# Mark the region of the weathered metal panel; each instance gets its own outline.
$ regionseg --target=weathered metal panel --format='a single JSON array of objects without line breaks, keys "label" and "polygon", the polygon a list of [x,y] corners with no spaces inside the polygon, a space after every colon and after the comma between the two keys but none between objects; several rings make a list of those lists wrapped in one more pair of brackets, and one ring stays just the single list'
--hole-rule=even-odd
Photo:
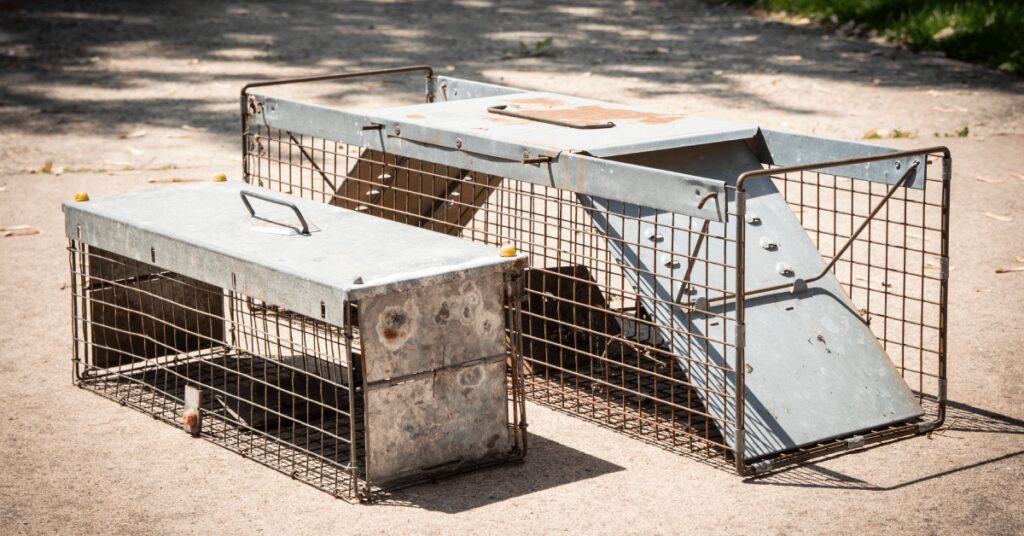
[{"label": "weathered metal panel", "polygon": [[[261,297],[292,311],[342,325],[344,301],[459,277],[465,272],[498,272],[515,259],[499,257],[497,248],[437,234],[425,234],[409,226],[308,200],[298,199],[237,183],[224,182],[185,185],[95,198],[88,202],[64,204],[67,236],[144,263],[154,263],[168,270],[218,286]],[[311,224],[321,230],[308,236],[267,232],[265,221],[255,223],[238,198],[241,191],[260,192],[296,205]],[[285,207],[264,203],[256,210],[270,219],[293,221],[295,215]]]},{"label": "weathered metal panel", "polygon": [[459,281],[361,300],[359,320],[367,387],[367,469],[370,480],[394,480],[443,466],[479,461],[509,451],[511,438],[508,428],[505,334],[502,274],[493,274],[468,281]]},{"label": "weathered metal panel", "polygon": [[[797,134],[767,129],[762,129],[754,148],[762,162],[782,166],[790,166],[891,153],[901,150],[877,145],[810,135]],[[896,182],[914,161],[926,158],[922,155],[849,165],[817,169],[818,172],[857,179],[892,184]],[[921,171],[914,180],[908,183],[908,187],[923,188],[926,178],[925,174],[927,166],[921,165]]]},{"label": "weathered metal panel", "polygon": [[522,93],[527,91],[521,89],[446,76],[436,76],[436,86],[438,90],[435,98],[440,101],[453,101]]},{"label": "weathered metal panel", "polygon": [[[754,458],[920,416],[922,409],[833,275],[829,274],[801,294],[791,295],[788,290],[747,299],[746,312],[745,458]],[[694,385],[722,392],[735,392],[735,322],[707,316],[691,309],[699,296],[684,294],[684,306],[674,304],[680,289],[668,279],[680,280],[687,263],[674,268],[648,248],[638,248],[619,237],[644,236],[657,226],[662,230],[672,228],[672,214],[640,207],[628,210],[641,218],[606,221],[601,213],[622,214],[626,209],[621,202],[581,197],[583,203],[601,209],[593,212],[595,224],[610,237],[609,248],[626,264],[638,269],[626,271],[659,326],[684,326],[701,337],[688,337],[680,331],[666,333]],[[746,225],[746,284],[748,289],[787,282],[817,274],[824,266],[821,256],[770,179],[748,181],[748,212],[758,215],[760,224],[741,222],[711,223],[710,236],[735,236],[735,225]],[[760,164],[742,141],[658,155],[650,164],[706,175],[734,183],[739,174]],[[691,277],[703,286],[735,292],[735,274],[719,269],[708,271],[698,262]],[[690,234],[681,229],[663,239],[680,259],[691,254],[701,222],[693,221]],[[709,413],[720,422],[736,420],[734,402],[721,396],[709,396],[699,389]],[[735,249],[705,244],[708,259],[735,267]],[[716,302],[710,309],[719,315],[732,310],[733,302]],[[695,362],[708,362],[724,369],[693,366],[684,358],[692,356]],[[725,426],[727,444],[735,445],[735,427]],[[763,237],[778,245],[768,250],[760,245]],[[779,262],[789,265],[790,275],[779,274]],[[639,164],[646,159],[642,154],[628,157]]]},{"label": "weathered metal panel", "polygon": [[441,370],[429,376],[416,378],[394,385],[368,388],[366,395],[367,413],[367,475],[369,480],[381,484],[415,476],[423,476],[433,471],[448,470],[508,453],[512,441],[508,426],[506,391],[506,363],[502,360],[483,365]]},{"label": "weathered metal panel", "polygon": [[[720,221],[724,216],[714,204],[698,208],[699,199],[708,192],[724,192],[723,183],[698,176],[636,166],[575,153],[524,144],[508,144],[479,131],[458,132],[445,127],[398,121],[370,113],[365,115],[281,98],[257,95],[263,110],[256,120],[270,127],[338,141],[367,149],[443,166],[448,166],[560,188],[588,195],[623,199],[659,209]],[[550,163],[522,164],[523,157],[549,157]],[[380,123],[381,129],[364,130],[363,126]]]},{"label": "weathered metal panel", "polygon": [[471,280],[455,281],[383,295],[361,301],[359,319],[366,362],[364,375],[367,382],[394,381],[410,375],[461,365],[469,361],[492,358],[505,358],[502,273],[491,273]]}]

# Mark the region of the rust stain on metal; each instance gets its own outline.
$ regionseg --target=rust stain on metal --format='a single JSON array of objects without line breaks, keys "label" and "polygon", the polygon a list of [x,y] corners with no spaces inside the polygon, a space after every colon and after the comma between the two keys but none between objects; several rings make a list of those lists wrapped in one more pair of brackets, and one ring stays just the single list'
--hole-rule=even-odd
[{"label": "rust stain on metal", "polygon": [[482,120],[495,123],[504,124],[525,124],[525,121],[507,117],[503,116],[489,116],[487,117],[483,117]]},{"label": "rust stain on metal", "polygon": [[[684,118],[684,114],[667,114],[620,108],[611,108],[600,105],[585,105],[566,108],[527,109],[516,111],[519,115],[533,117],[549,121],[556,121],[568,123],[596,123],[613,120],[628,120],[646,124],[662,124],[672,122]],[[520,99],[524,101],[530,99]],[[540,98],[536,100],[544,100]]]},{"label": "rust stain on metal", "polygon": [[397,307],[387,307],[379,316],[377,326],[377,332],[386,348],[393,350],[404,344],[417,329],[418,312],[413,307],[407,310]]},{"label": "rust stain on metal", "polygon": [[548,106],[557,106],[565,104],[562,100],[548,97],[529,97],[527,98],[522,98],[512,99],[510,102],[518,104],[532,104]]}]

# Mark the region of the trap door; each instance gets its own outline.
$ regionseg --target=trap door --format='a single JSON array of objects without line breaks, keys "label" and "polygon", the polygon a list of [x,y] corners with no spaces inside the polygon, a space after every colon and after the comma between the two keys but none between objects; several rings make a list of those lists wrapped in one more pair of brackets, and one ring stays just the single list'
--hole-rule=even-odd
[{"label": "trap door", "polygon": [[[787,289],[746,299],[745,459],[753,459],[921,416],[922,409],[831,272],[796,296]],[[677,304],[682,277],[704,221],[696,218],[681,226],[684,217],[609,200],[580,196],[583,204],[594,207],[594,224],[609,237],[609,247],[624,265],[637,269],[625,271],[678,357],[711,416],[718,422],[728,445],[735,448],[735,368],[735,313],[732,301],[711,302],[709,315]],[[821,255],[770,178],[748,181],[747,211],[760,219],[752,224],[743,222],[711,223],[699,257],[735,267],[735,244],[722,244],[722,236],[735,237],[735,225],[746,225],[746,289],[789,282],[819,273],[824,266]],[[654,152],[622,157],[627,162],[719,179],[733,185],[739,173],[762,166],[743,142],[727,142],[694,148]],[[690,278],[703,287],[735,292],[735,271],[697,261]],[[636,245],[636,237],[654,236],[656,225],[664,235],[659,249],[672,249],[671,255]],[[691,302],[702,296],[683,291],[681,303]],[[613,218],[604,215],[626,213],[640,218]],[[773,242],[773,247],[762,247],[762,242]]]}]

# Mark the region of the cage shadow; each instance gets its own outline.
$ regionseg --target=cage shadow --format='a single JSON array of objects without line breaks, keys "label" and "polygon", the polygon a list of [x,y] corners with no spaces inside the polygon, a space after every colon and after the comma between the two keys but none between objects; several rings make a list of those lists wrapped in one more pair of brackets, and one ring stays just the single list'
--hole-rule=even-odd
[{"label": "cage shadow", "polygon": [[[892,491],[965,471],[1016,458],[1024,455],[1024,450],[1017,450],[975,462],[954,467],[889,485],[878,485],[849,474],[823,467],[821,463],[849,453],[842,453],[821,459],[814,463],[797,465],[764,475],[747,478],[743,483],[755,485],[870,491]],[[949,401],[944,426],[931,433],[944,436],[950,432],[1010,434],[1015,435],[1024,434],[1024,420],[975,407],[964,403]],[[897,440],[883,442],[850,452],[859,452],[881,447]]]},{"label": "cage shadow", "polygon": [[529,438],[529,451],[524,461],[519,463],[499,465],[485,469],[443,478],[436,481],[398,490],[377,499],[376,503],[409,507],[454,514],[537,492],[622,471],[623,467],[542,436],[531,434]]}]

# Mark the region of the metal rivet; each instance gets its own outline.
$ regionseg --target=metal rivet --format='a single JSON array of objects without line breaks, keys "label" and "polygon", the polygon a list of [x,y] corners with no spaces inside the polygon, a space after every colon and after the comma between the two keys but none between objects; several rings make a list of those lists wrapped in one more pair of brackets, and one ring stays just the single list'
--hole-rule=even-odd
[{"label": "metal rivet", "polygon": [[760,225],[761,221],[760,217],[753,213],[748,213],[745,218],[746,223],[753,225]]},{"label": "metal rivet", "polygon": [[460,138],[456,138],[455,143],[456,148],[461,149],[463,143],[461,139]]},{"label": "metal rivet", "polygon": [[394,131],[396,136],[401,134],[400,126],[399,125],[395,125]]},{"label": "metal rivet", "polygon": [[672,269],[676,269],[680,267],[681,263],[677,260],[672,259],[664,263],[664,266]]},{"label": "metal rivet", "polygon": [[647,239],[654,242],[661,242],[664,238],[660,233],[656,233],[652,228],[645,233]]},{"label": "metal rivet", "polygon": [[795,274],[792,269],[788,264],[779,262],[776,266],[777,272],[781,275],[789,277]]},{"label": "metal rivet", "polygon": [[895,161],[895,168],[896,170],[900,170],[901,168],[901,162],[899,161]]},{"label": "metal rivet", "polygon": [[778,249],[778,245],[775,241],[770,238],[766,237],[762,237],[759,242],[762,248],[771,251]]}]

